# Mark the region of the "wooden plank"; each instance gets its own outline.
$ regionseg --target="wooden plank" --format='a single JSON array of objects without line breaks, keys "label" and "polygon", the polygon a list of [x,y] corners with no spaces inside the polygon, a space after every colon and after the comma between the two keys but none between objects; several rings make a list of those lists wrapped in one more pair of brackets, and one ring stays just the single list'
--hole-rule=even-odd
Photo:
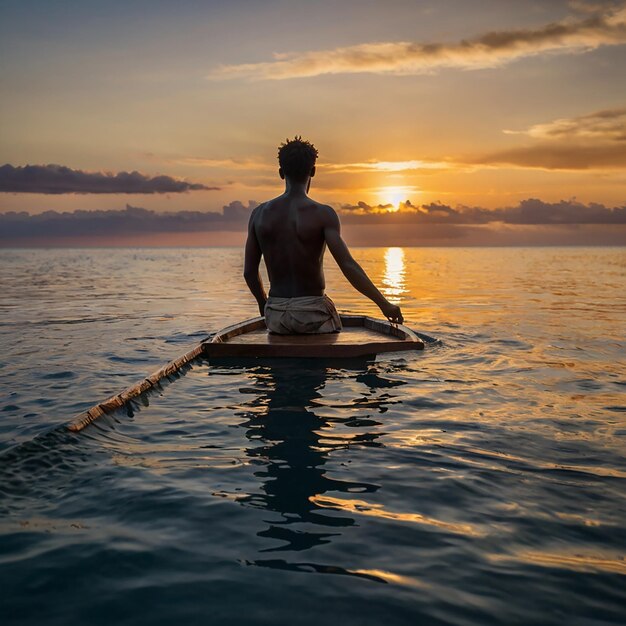
[{"label": "wooden plank", "polygon": [[316,335],[277,335],[268,333],[265,329],[241,334],[222,343],[235,344],[257,344],[261,343],[267,345],[333,345],[386,342],[390,340],[397,340],[397,338],[391,335],[379,333],[364,327],[345,327],[342,332]]},{"label": "wooden plank", "polygon": [[220,343],[241,334],[265,328],[265,322],[264,317],[260,316],[258,317],[249,319],[227,327],[217,332],[211,341],[215,343]]},{"label": "wooden plank", "polygon": [[79,432],[104,414],[108,414],[123,407],[130,401],[155,386],[166,377],[176,373],[182,369],[192,360],[203,353],[203,344],[208,340],[204,340],[187,352],[154,372],[139,382],[97,404],[80,414],[66,425],[69,431]]},{"label": "wooden plank", "polygon": [[353,327],[364,326],[365,322],[366,316],[361,315],[345,314],[340,314],[340,318],[344,327]]}]

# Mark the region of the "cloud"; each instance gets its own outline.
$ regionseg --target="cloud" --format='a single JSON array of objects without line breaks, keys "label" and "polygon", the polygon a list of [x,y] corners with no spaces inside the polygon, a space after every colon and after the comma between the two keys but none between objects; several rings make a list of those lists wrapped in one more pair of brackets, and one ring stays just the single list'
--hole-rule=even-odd
[{"label": "cloud", "polygon": [[340,212],[350,215],[365,215],[384,214],[388,214],[396,210],[393,204],[386,204],[370,205],[362,201],[360,201],[354,205],[346,204],[342,204],[340,207]]},{"label": "cloud", "polygon": [[244,230],[252,210],[259,204],[252,200],[246,205],[239,201],[235,201],[223,207],[222,213],[215,212],[187,211],[160,213],[147,209],[128,205],[122,210],[78,210],[71,212],[47,211],[43,213],[32,215],[25,212],[14,212],[0,213],[0,238],[9,240],[22,237],[47,238],[62,237],[127,234],[144,232],[155,233],[177,233],[184,232]]},{"label": "cloud", "polygon": [[618,6],[584,5],[588,9],[580,18],[571,17],[533,29],[494,31],[453,43],[377,42],[319,51],[274,54],[274,61],[220,66],[208,76],[213,79],[226,79],[243,78],[279,80],[342,73],[371,73],[405,75],[428,74],[448,67],[467,70],[498,67],[515,60],[547,53],[570,53],[593,50],[603,46],[626,44],[626,5],[621,2]]},{"label": "cloud", "polygon": [[449,162],[438,160],[418,160],[396,161],[384,161],[370,160],[365,162],[347,163],[322,163],[317,166],[326,171],[337,173],[361,173],[384,172],[398,172],[409,171],[449,169],[453,166]]},{"label": "cloud", "polygon": [[400,204],[399,209],[389,205],[379,205],[373,206],[361,201],[354,205],[341,205],[340,210],[346,223],[391,223],[479,225],[497,223],[516,225],[537,225],[614,224],[626,224],[626,206],[610,208],[598,203],[585,204],[572,200],[563,200],[554,204],[531,198],[521,201],[517,206],[492,209],[477,207],[459,206],[455,208],[438,202],[428,204],[414,205],[408,200]]},{"label": "cloud", "polygon": [[[491,210],[481,207],[451,206],[440,203],[414,205],[408,200],[400,205],[400,210],[393,211],[392,205],[370,205],[364,202],[341,206],[340,214],[347,233],[362,245],[434,245],[437,241],[443,245],[446,239],[473,242],[480,245],[515,243],[585,243],[585,230],[594,229],[593,244],[609,243],[613,245],[623,240],[626,223],[626,206],[611,208],[595,203],[586,204],[571,200],[550,203],[537,199],[527,199],[514,206]],[[234,201],[223,207],[222,212],[183,211],[175,213],[158,213],[152,210],[127,205],[124,210],[59,212],[49,211],[34,215],[23,212],[0,213],[0,246],[33,245],[125,245],[212,245],[239,245],[243,240],[249,215],[258,204],[252,200],[245,203]],[[564,239],[554,239],[557,227],[570,234]],[[511,237],[503,239],[496,233],[510,232]]]},{"label": "cloud", "polygon": [[561,118],[551,121],[533,125],[524,130],[504,130],[507,135],[525,135],[534,142],[523,145],[488,153],[459,158],[456,162],[460,165],[479,167],[484,166],[490,167],[505,166],[551,170],[618,170],[626,168],[626,107],[598,111],[572,118]]},{"label": "cloud", "polygon": [[41,165],[30,165],[14,167],[8,163],[0,167],[0,192],[52,194],[68,194],[72,193],[85,194],[133,194],[178,193],[193,190],[219,190],[219,187],[209,187],[202,184],[191,183],[164,175],[151,177],[135,171],[114,173],[106,172],[86,172],[55,164]]},{"label": "cloud", "polygon": [[626,224],[626,206],[613,208],[608,208],[602,204],[592,203],[587,205],[572,200],[555,203],[547,203],[537,199],[528,199],[521,202],[518,206],[502,212],[504,222],[510,224],[523,224],[527,225],[552,224]]},{"label": "cloud", "polygon": [[586,139],[613,141],[626,141],[626,108],[604,110],[573,118],[562,118],[546,123],[534,125],[527,129],[522,131],[504,130],[508,134],[524,134],[534,138],[543,139]]},{"label": "cloud", "polygon": [[247,206],[238,200],[236,200],[231,202],[223,207],[223,216],[225,220],[243,220],[247,223],[250,216],[251,212],[259,203],[253,200],[249,200]]},{"label": "cloud", "polygon": [[[527,131],[504,131],[510,134],[526,134],[535,139],[541,136],[535,129],[545,128],[544,133],[552,132],[550,139],[487,153],[470,154],[438,158],[402,161],[372,161],[351,163],[332,163],[320,164],[318,168],[328,174],[349,174],[417,172],[422,176],[446,171],[463,172],[473,172],[480,169],[504,166],[529,169],[558,170],[620,170],[626,168],[626,141],[621,140],[620,133],[626,133],[626,128],[619,129],[617,124],[605,125],[605,130],[593,129],[572,128],[568,134],[564,131],[550,130],[550,123],[532,127]],[[268,180],[265,185],[272,183]]]},{"label": "cloud", "polygon": [[626,142],[621,144],[608,145],[562,144],[542,144],[518,147],[500,151],[477,157],[474,161],[474,165],[509,165],[525,168],[533,168],[549,170],[565,170],[622,169],[626,167]]}]

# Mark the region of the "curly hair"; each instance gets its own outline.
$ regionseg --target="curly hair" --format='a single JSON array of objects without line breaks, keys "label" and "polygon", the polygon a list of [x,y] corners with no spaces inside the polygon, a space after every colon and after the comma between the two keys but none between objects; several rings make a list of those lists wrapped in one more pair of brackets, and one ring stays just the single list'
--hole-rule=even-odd
[{"label": "curly hair", "polygon": [[283,171],[285,177],[297,182],[305,182],[315,164],[318,154],[318,150],[309,142],[301,138],[301,136],[297,136],[292,140],[288,139],[279,146],[278,153],[279,164]]}]

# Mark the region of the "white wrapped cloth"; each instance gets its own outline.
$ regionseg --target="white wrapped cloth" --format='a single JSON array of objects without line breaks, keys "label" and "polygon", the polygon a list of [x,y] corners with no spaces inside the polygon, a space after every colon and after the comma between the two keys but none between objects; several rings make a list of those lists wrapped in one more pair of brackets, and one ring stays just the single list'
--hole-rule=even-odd
[{"label": "white wrapped cloth", "polygon": [[333,302],[326,294],[322,296],[310,296],[287,298],[269,296],[264,309],[266,325],[270,333],[283,334],[317,334],[339,332],[342,328],[340,318]]}]

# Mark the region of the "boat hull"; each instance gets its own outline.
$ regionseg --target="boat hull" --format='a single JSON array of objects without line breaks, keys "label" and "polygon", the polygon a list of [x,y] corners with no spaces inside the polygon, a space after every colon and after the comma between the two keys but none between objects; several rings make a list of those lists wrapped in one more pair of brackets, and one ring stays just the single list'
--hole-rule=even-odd
[{"label": "boat hull", "polygon": [[416,334],[405,326],[365,316],[353,315],[341,315],[343,330],[339,333],[288,335],[269,334],[263,317],[253,318],[218,331],[211,341],[203,343],[203,354],[208,357],[231,358],[350,358],[392,352],[422,350],[425,344]]}]

